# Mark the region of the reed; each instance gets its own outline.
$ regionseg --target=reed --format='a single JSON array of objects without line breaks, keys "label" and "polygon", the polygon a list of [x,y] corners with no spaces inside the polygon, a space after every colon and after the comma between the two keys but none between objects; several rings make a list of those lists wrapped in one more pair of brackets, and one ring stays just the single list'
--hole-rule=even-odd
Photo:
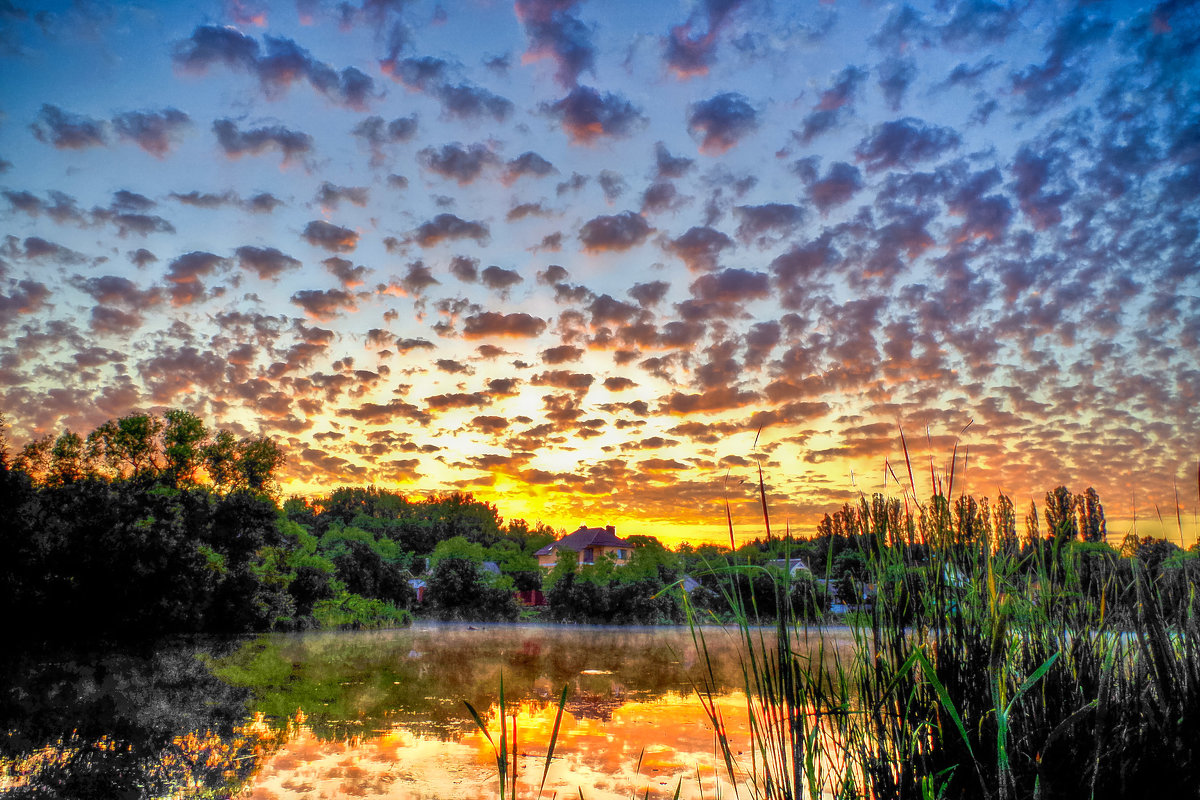
[{"label": "reed", "polygon": [[[492,747],[497,766],[498,784],[498,796],[500,800],[517,800],[518,759],[517,754],[519,703],[510,716],[506,702],[503,673],[501,672],[499,683],[498,711],[500,727],[498,741],[494,739],[487,725],[479,713],[469,701],[463,701],[473,721]],[[570,684],[564,685],[559,697],[556,713],[543,765],[543,771],[537,794],[539,800],[543,793],[554,753]]]},{"label": "reed", "polygon": [[[1134,559],[1131,573],[1095,571],[1088,548],[1057,540],[1035,541],[1021,550],[967,528],[952,496],[953,472],[946,483],[934,476],[931,500],[918,504],[909,462],[911,494],[905,491],[905,515],[886,514],[881,503],[860,502],[853,524],[876,591],[873,604],[851,623],[854,645],[849,654],[825,651],[822,621],[810,622],[792,606],[788,575],[777,579],[777,616],[767,628],[737,586],[754,568],[734,563],[718,565],[741,643],[743,675],[753,744],[748,763],[740,763],[712,697],[714,671],[695,612],[689,612],[697,647],[709,669],[696,690],[713,723],[730,778],[741,793],[754,798],[1009,798],[1194,796],[1200,753],[1200,607],[1194,573],[1183,560],[1182,587],[1168,593],[1145,564]],[[1114,614],[1115,599],[1132,612]]]}]

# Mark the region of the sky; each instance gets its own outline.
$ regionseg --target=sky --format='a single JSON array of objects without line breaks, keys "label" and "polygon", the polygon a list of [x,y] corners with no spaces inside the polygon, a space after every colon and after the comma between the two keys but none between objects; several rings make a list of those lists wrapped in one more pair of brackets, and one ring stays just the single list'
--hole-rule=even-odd
[{"label": "sky", "polygon": [[563,0],[323,0],[0,4],[0,402],[14,444],[130,414],[182,408],[243,436],[273,435],[285,447],[284,495],[369,484],[414,495],[467,490],[505,515],[565,528],[606,524],[671,541],[727,538],[726,499],[740,539],[764,533],[757,495],[761,465],[774,530],[810,534],[823,514],[876,491],[929,490],[931,468],[960,493],[1012,496],[1020,514],[1056,486],[1099,491],[1115,542],[1127,532],[1178,534],[1176,491],[1186,537],[1195,536],[1200,421],[1200,7],[1190,4],[935,1],[931,3]]}]

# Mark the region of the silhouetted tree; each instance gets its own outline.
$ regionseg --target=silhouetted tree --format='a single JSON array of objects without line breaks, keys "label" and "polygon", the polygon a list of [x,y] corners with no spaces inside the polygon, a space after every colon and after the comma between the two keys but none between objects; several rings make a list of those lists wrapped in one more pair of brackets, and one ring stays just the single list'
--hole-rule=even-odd
[{"label": "silhouetted tree", "polygon": [[1073,541],[1078,538],[1078,526],[1075,513],[1074,497],[1066,486],[1059,486],[1051,492],[1046,492],[1044,514],[1047,530],[1047,536],[1057,542]]},{"label": "silhouetted tree", "polygon": [[1000,492],[997,498],[995,505],[991,510],[992,534],[996,547],[1010,553],[1015,552],[1019,549],[1019,543],[1017,538],[1015,509],[1012,499]]},{"label": "silhouetted tree", "polygon": [[194,482],[196,471],[203,460],[203,444],[208,436],[208,432],[202,420],[190,412],[174,409],[165,412],[162,433],[162,444],[164,464],[163,473],[164,480],[170,485],[176,487],[190,485]]},{"label": "silhouetted tree", "polygon": [[1104,542],[1107,536],[1106,523],[1103,507],[1100,502],[1098,494],[1094,488],[1089,487],[1084,494],[1075,496],[1074,502],[1078,515],[1078,526],[1084,541],[1093,542]]}]

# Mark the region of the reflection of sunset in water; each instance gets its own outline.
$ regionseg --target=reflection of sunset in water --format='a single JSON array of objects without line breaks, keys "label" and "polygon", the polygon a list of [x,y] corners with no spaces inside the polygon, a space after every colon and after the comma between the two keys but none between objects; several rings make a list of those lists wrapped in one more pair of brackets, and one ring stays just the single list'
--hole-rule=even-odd
[{"label": "reflection of sunset in water", "polygon": [[[651,797],[673,797],[677,783],[681,785],[680,798],[714,797],[718,778],[723,792],[730,788],[723,763],[717,753],[712,726],[696,696],[671,693],[651,701],[622,703],[608,715],[578,716],[565,710],[543,797],[576,797],[580,788],[589,800],[643,796],[648,789]],[[249,796],[256,799],[349,796],[381,797],[402,800],[496,797],[496,762],[492,747],[480,731],[472,731],[455,741],[429,739],[404,729],[402,722],[387,732],[357,740],[321,741],[305,725],[261,768]],[[536,797],[556,712],[554,705],[521,703],[517,721],[518,797]],[[716,699],[727,723],[729,737],[742,750],[748,742],[744,694],[734,693]],[[499,742],[499,710],[493,706],[487,718],[493,741]]]}]

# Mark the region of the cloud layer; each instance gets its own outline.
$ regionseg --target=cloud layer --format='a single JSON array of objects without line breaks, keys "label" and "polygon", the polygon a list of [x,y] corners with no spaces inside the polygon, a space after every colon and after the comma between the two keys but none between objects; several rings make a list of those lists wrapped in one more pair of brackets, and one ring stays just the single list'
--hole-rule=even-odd
[{"label": "cloud layer", "polygon": [[1171,506],[1173,481],[1189,486],[1200,432],[1200,93],[1197,16],[1180,3],[994,5],[966,1],[885,6],[707,2],[675,17],[608,14],[597,4],[543,0],[465,7],[368,2],[259,4],[253,16],[220,2],[142,12],[116,5],[103,15],[10,15],[0,62],[9,83],[0,134],[0,400],[15,443],[137,411],[182,406],[239,432],[283,439],[292,492],[369,480],[413,491],[468,489],[515,515],[572,528],[583,522],[696,539],[719,529],[728,497],[751,535],[758,463],[778,516],[803,532],[840,503],[908,481],[898,432],[905,431],[916,474],[948,473],[961,430],[954,485],[1027,503],[1058,484],[1097,487],[1112,518]]}]

